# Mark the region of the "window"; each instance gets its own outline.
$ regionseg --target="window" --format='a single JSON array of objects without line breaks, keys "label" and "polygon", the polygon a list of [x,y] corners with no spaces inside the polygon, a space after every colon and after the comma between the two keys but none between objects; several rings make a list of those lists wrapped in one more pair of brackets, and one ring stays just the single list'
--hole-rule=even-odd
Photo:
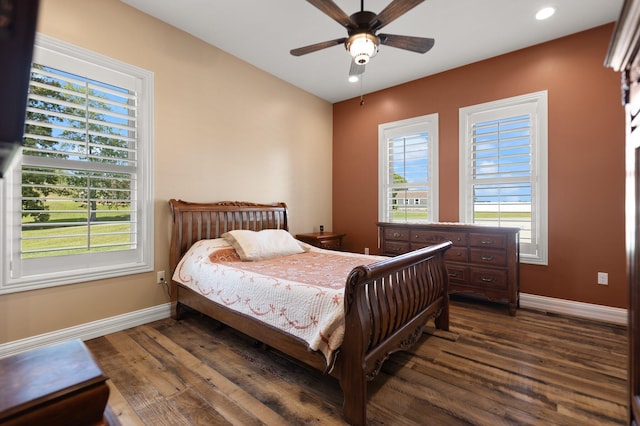
[{"label": "window", "polygon": [[0,293],[73,283],[153,270],[152,139],[152,103],[153,73],[38,34],[35,46],[29,91],[22,154],[2,184],[3,216],[3,274]]},{"label": "window", "polygon": [[495,226],[520,227],[520,256],[522,263],[547,264],[547,93],[544,91],[460,109],[460,221]]},{"label": "window", "polygon": [[425,116],[379,125],[379,220],[387,222],[434,222],[438,220],[438,113]]}]

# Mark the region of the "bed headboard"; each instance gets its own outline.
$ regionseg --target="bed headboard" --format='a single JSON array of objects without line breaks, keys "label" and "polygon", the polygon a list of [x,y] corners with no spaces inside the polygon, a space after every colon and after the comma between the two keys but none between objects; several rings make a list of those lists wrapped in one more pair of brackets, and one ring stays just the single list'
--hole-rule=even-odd
[{"label": "bed headboard", "polygon": [[259,231],[265,229],[281,229],[288,230],[288,217],[286,204],[282,202],[271,204],[262,204],[238,201],[225,201],[214,203],[197,203],[171,199],[169,202],[172,215],[172,224],[170,254],[170,265],[172,273],[186,251],[196,242],[203,239],[211,239],[218,238],[224,233],[231,230],[240,229]]}]

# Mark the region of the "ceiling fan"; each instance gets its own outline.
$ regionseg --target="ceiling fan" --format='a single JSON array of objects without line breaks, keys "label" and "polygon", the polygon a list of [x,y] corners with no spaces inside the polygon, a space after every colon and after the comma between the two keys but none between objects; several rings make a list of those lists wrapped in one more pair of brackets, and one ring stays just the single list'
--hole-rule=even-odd
[{"label": "ceiling fan", "polygon": [[331,0],[306,0],[311,4],[347,29],[347,37],[340,38],[293,49],[289,52],[296,57],[344,43],[346,49],[353,58],[350,70],[350,76],[363,74],[366,62],[377,54],[380,44],[424,54],[431,49],[435,42],[433,38],[427,38],[388,34],[375,34],[381,29],[425,0],[394,0],[383,10],[378,14],[364,10],[364,0],[361,0],[361,10],[349,16],[344,12]]}]

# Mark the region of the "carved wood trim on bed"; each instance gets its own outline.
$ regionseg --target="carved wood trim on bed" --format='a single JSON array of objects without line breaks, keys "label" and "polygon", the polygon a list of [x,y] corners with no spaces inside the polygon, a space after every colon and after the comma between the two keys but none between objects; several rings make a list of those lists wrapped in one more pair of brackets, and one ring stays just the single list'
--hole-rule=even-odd
[{"label": "carved wood trim on bed", "polygon": [[[172,317],[179,319],[181,305],[189,306],[259,341],[315,368],[322,370],[338,379],[344,395],[344,417],[352,425],[366,425],[367,382],[377,376],[383,363],[392,353],[409,348],[418,340],[427,321],[433,318],[437,327],[445,330],[449,328],[448,276],[444,262],[444,253],[451,245],[451,241],[366,265],[353,268],[346,281],[344,302],[345,314],[345,338],[335,357],[334,365],[327,367],[321,352],[310,352],[304,341],[268,325],[222,306],[171,280]],[[199,240],[217,238],[231,229],[249,229],[257,231],[264,229],[288,229],[286,204],[263,204],[229,201],[217,203],[192,203],[170,199],[173,222],[170,251],[170,266],[173,273],[180,259],[193,243]]]},{"label": "carved wood trim on bed", "polygon": [[218,238],[227,231],[238,229],[245,229],[257,231],[264,229],[281,229],[288,230],[288,214],[286,204],[281,202],[272,204],[264,204],[236,201],[225,201],[214,203],[195,203],[172,199],[169,203],[171,208],[173,220],[170,251],[170,267],[173,272],[183,254],[196,242],[203,239],[211,239]]}]

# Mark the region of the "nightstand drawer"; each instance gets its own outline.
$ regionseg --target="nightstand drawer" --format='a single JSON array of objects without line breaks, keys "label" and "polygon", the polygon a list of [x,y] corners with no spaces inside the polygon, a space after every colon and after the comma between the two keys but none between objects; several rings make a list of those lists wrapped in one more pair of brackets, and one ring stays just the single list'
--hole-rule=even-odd
[{"label": "nightstand drawer", "polygon": [[317,242],[317,246],[321,248],[332,250],[340,250],[342,245],[341,239],[319,239]]},{"label": "nightstand drawer", "polygon": [[342,247],[343,239],[346,234],[329,232],[318,232],[320,233],[297,234],[296,239],[312,245],[316,247],[331,250],[340,250]]}]

